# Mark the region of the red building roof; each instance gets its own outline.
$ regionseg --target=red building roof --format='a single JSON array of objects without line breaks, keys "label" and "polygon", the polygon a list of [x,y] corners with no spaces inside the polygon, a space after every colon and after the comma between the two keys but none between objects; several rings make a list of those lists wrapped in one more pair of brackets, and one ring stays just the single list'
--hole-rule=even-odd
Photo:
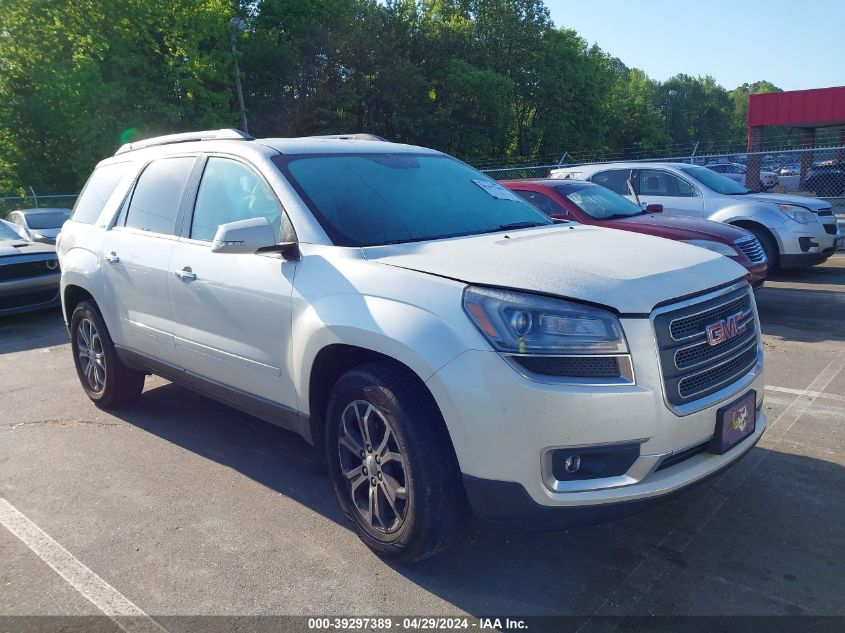
[{"label": "red building roof", "polygon": [[766,126],[821,127],[837,125],[845,125],[845,86],[839,87],[772,93],[753,94],[749,96],[748,127]]}]

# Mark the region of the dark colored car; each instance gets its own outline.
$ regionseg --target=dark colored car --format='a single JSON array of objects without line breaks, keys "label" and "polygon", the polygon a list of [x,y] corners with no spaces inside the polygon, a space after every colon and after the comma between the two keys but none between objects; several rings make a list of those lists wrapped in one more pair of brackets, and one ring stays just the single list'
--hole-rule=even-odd
[{"label": "dark colored car", "polygon": [[652,205],[645,211],[626,198],[602,186],[587,181],[546,179],[535,180],[504,181],[503,184],[552,218],[647,234],[688,243],[713,251],[728,257],[747,268],[749,284],[756,290],[763,285],[767,272],[767,261],[762,246],[755,236],[744,229],[717,222],[694,218],[662,215],[662,205]]},{"label": "dark colored car", "polygon": [[49,308],[58,306],[60,301],[59,292],[60,271],[58,259],[54,247],[25,240],[6,221],[0,220],[0,316]]},{"label": "dark colored car", "polygon": [[805,180],[803,189],[814,192],[821,197],[833,197],[845,195],[845,163],[836,163],[834,164],[824,165],[813,167],[809,172]]}]

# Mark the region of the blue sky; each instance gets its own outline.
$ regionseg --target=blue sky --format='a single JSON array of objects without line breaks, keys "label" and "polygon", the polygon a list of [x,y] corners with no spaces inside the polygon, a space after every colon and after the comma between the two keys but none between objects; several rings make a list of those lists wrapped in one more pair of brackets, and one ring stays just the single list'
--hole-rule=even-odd
[{"label": "blue sky", "polygon": [[845,85],[845,0],[545,0],[555,25],[576,30],[583,38],[622,60],[627,66],[641,68],[652,78],[662,81],[676,74],[711,75],[727,89],[765,79],[786,90],[793,90]]}]

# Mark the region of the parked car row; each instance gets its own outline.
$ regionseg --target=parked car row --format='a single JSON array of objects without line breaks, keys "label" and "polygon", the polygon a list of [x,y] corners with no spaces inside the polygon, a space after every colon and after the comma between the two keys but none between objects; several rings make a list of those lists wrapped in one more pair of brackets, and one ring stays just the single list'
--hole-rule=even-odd
[{"label": "parked car row", "polygon": [[551,179],[587,180],[604,186],[619,194],[644,204],[661,204],[665,214],[702,218],[740,227],[754,234],[764,249],[769,267],[791,268],[814,265],[826,261],[837,249],[842,239],[831,203],[822,199],[766,193],[754,193],[733,181],[702,166],[679,163],[630,163],[587,164],[551,170]]},{"label": "parked car row", "polygon": [[[713,163],[705,166],[710,170],[720,174],[737,183],[744,186],[748,186],[747,177],[747,166],[740,163]],[[779,184],[779,179],[778,175],[770,171],[760,170],[760,181],[765,191],[769,191]]]},{"label": "parked car row", "polygon": [[[104,409],[130,405],[142,392],[146,374],[154,373],[300,434],[324,449],[338,502],[360,538],[380,556],[406,561],[422,559],[455,543],[472,512],[495,523],[540,529],[628,514],[725,469],[749,451],[767,427],[763,401],[763,353],[749,262],[761,255],[749,235],[727,226],[640,213],[639,203],[660,204],[674,214],[678,199],[698,197],[710,210],[715,191],[673,167],[613,167],[577,174],[632,194],[634,204],[589,183],[560,180],[502,185],[455,159],[430,149],[384,142],[365,135],[293,139],[256,139],[233,129],[155,138],[127,145],[96,166],[56,244],[62,266],[61,295],[78,377],[87,397]],[[798,224],[799,210],[760,200],[766,209]]]}]

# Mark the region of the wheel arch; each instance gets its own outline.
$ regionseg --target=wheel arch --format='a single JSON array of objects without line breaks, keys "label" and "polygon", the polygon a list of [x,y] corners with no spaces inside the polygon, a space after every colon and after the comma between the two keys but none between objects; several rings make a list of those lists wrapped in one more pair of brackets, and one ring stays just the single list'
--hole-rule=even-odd
[{"label": "wheel arch", "polygon": [[427,395],[442,417],[442,412],[434,396],[419,373],[401,360],[370,348],[344,343],[333,343],[321,348],[314,357],[309,373],[307,387],[308,417],[307,428],[303,429],[307,434],[307,440],[318,446],[323,443],[328,403],[332,388],[343,374],[356,367],[376,362],[387,363],[399,368],[421,388]]}]

